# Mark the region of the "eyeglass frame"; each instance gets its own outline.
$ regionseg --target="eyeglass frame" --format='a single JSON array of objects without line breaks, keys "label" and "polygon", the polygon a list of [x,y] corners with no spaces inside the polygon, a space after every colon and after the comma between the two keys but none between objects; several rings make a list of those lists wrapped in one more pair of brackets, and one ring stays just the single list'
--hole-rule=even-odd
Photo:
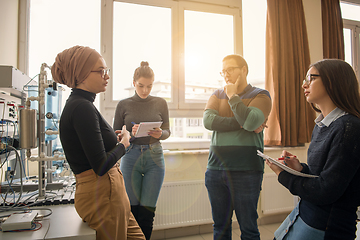
[{"label": "eyeglass frame", "polygon": [[92,72],[96,72],[100,73],[102,78],[105,79],[106,74],[107,75],[109,75],[110,71],[110,68],[106,68],[108,69],[103,69],[96,71],[90,71]]},{"label": "eyeglass frame", "polygon": [[306,76],[306,79],[304,79],[302,84],[304,85],[305,84],[309,86],[313,80],[312,81],[312,77],[320,77],[320,75],[318,74],[308,74],[310,75]]},{"label": "eyeglass frame", "polygon": [[235,68],[240,68],[240,69],[243,67],[230,67],[226,69],[219,72],[222,77],[225,77],[226,73],[228,73],[230,75],[233,73]]}]

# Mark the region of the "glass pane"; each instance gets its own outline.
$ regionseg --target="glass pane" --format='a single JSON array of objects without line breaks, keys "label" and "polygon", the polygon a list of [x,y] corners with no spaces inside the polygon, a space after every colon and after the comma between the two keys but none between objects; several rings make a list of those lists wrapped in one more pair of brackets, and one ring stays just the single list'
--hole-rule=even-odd
[{"label": "glass pane", "polygon": [[344,39],[345,57],[345,61],[351,65],[352,65],[352,53],[351,36],[351,29],[347,29],[345,28],[343,29]]},{"label": "glass pane", "polygon": [[347,19],[351,20],[360,21],[360,7],[359,5],[344,3],[343,2],[341,3],[340,4],[342,16],[343,19]]},{"label": "glass pane", "polygon": [[185,100],[188,102],[206,102],[214,91],[218,88],[222,87],[224,82],[219,73],[222,68],[222,60],[225,56],[234,52],[233,16],[229,15],[199,12],[186,10],[184,14],[185,21],[184,25],[185,29]]},{"label": "glass pane", "polygon": [[[66,49],[76,45],[88,46],[100,52],[100,0],[60,0],[30,0],[29,46],[29,76],[38,82],[37,74],[39,74],[42,63],[45,63],[50,66],[54,63],[57,54]],[[49,111],[56,114],[60,108],[61,111],[71,91],[66,85],[60,85],[66,91],[60,91],[60,86],[57,93],[53,92],[54,97],[45,97],[45,112]],[[58,151],[63,152],[58,135],[45,135],[45,141],[52,141],[52,153]],[[58,126],[56,115],[51,120],[46,118],[45,127],[47,129],[53,125]],[[29,95],[33,96],[37,96],[38,92],[31,92],[32,88],[37,90],[37,87],[30,87]],[[99,96],[95,100],[94,105],[99,109]],[[49,80],[52,79],[51,72],[47,68],[47,76]],[[37,106],[37,101],[32,101],[32,106]],[[62,166],[62,161],[57,161],[58,166]],[[79,11],[79,9],[83,9],[86,5],[86,11]],[[61,167],[55,172],[59,173]],[[31,83],[28,85],[35,85]],[[49,96],[49,94],[44,95]]]},{"label": "glass pane", "polygon": [[155,80],[151,95],[162,97],[168,100],[171,99],[171,9],[169,8],[148,6],[142,5],[118,2],[114,2],[113,43],[113,64],[112,68],[113,84],[113,100],[120,100],[134,95],[133,80],[134,70],[140,66],[141,61],[147,61],[155,74]]},{"label": "glass pane", "polygon": [[267,4],[266,0],[243,0],[242,2],[243,12],[243,47],[244,57],[248,64],[249,72],[247,77],[247,81],[254,86],[261,88],[265,88],[265,52],[266,24],[267,8]]},{"label": "glass pane", "polygon": [[[30,14],[29,37],[29,75],[31,78],[39,74],[42,63],[46,63],[50,66],[54,63],[56,55],[67,48],[78,45],[88,46],[100,52],[100,0],[63,0],[59,1],[51,0],[30,0]],[[64,104],[71,90],[65,86],[62,86],[67,90],[63,93],[62,102]],[[96,98],[95,105],[99,107],[99,98]],[[84,7],[86,5],[86,11],[78,11]],[[48,73],[48,79],[52,79],[49,71]],[[66,17],[63,16],[65,12]]]},{"label": "glass pane", "polygon": [[179,139],[179,138],[186,139],[209,139],[211,138],[211,134],[212,132],[206,129],[203,125],[203,119],[201,118],[171,118],[170,120],[170,124],[171,136],[172,140]]}]

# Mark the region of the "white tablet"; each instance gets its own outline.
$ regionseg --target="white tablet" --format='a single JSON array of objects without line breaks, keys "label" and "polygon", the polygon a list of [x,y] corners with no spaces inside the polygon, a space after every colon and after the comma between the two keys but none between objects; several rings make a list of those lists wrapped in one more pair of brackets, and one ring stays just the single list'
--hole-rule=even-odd
[{"label": "white tablet", "polygon": [[135,135],[136,138],[140,137],[144,137],[149,136],[148,133],[150,130],[154,130],[156,128],[160,128],[160,127],[162,124],[162,122],[141,122],[140,121],[139,126]]}]

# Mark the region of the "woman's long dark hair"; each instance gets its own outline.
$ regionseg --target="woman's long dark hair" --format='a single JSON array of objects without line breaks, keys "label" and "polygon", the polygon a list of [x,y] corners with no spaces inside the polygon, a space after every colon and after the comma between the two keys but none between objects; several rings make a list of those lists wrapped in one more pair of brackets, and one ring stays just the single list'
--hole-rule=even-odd
[{"label": "woman's long dark hair", "polygon": [[[326,91],[330,98],[337,107],[348,113],[360,118],[360,101],[359,84],[357,78],[353,69],[348,63],[342,60],[336,59],[325,59],[317,62],[309,66],[311,67],[315,67],[318,71]],[[311,105],[315,111],[319,112],[321,111],[312,104]]]}]

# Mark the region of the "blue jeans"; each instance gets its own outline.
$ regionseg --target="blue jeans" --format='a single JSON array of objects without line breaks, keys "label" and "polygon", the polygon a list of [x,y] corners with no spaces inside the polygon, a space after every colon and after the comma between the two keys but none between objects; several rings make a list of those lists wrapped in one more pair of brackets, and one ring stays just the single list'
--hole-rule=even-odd
[{"label": "blue jeans", "polygon": [[126,150],[126,154],[121,159],[120,168],[123,174],[126,189],[131,205],[138,205],[152,207],[156,207],[156,204],[164,178],[165,172],[165,165],[162,147],[160,142],[148,145],[139,145],[131,144]]},{"label": "blue jeans", "polygon": [[275,231],[274,235],[276,240],[300,240],[304,239],[309,240],[320,240],[324,239],[325,233],[326,232],[312,227],[306,224],[301,218],[299,214],[299,204],[298,204],[282,223],[279,228]]},{"label": "blue jeans", "polygon": [[232,240],[232,218],[234,209],[241,232],[241,239],[246,240],[260,240],[260,234],[258,230],[257,221],[258,216],[257,211],[257,206],[263,178],[263,172],[259,171],[233,171],[211,170],[207,169],[205,176],[205,184],[207,188],[212,210],[212,215],[214,223],[214,240]]}]

